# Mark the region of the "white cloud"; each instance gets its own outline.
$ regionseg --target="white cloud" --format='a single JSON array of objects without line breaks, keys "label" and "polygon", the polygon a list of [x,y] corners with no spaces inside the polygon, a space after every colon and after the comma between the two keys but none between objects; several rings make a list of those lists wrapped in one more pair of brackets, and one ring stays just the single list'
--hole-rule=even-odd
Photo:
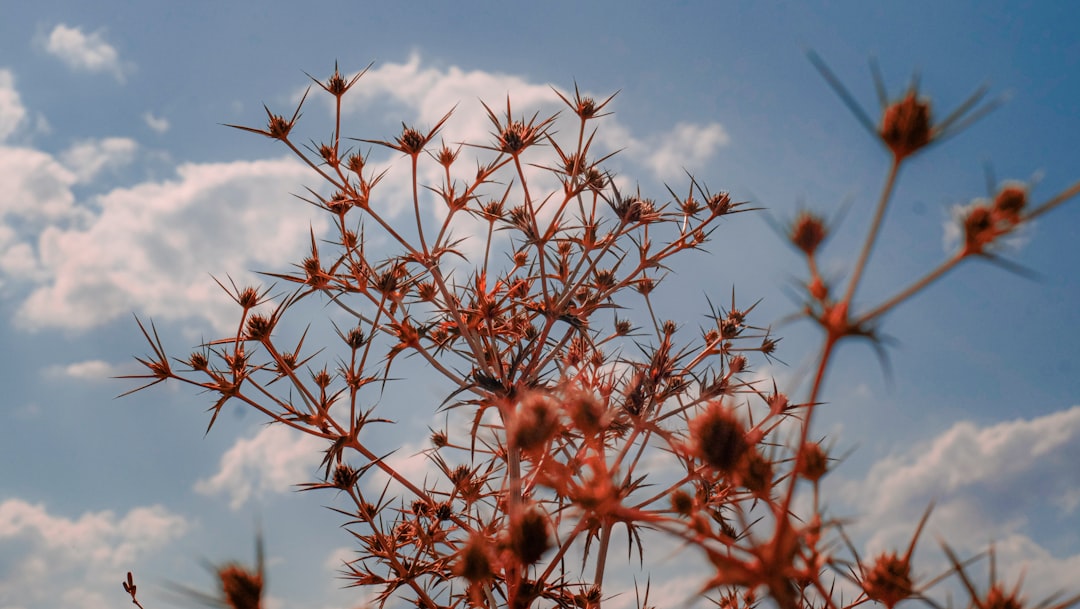
[{"label": "white cloud", "polygon": [[65,24],[57,24],[49,34],[45,43],[45,50],[58,58],[73,70],[97,73],[102,72],[112,74],[118,81],[123,82],[127,66],[123,65],[115,48],[105,41],[101,31],[85,34],[80,27],[70,27]]},{"label": "white cloud", "polygon": [[[1080,405],[1033,419],[1019,419],[983,427],[961,421],[926,443],[877,462],[862,480],[847,483],[841,492],[858,510],[856,530],[871,531],[866,546],[870,553],[905,546],[921,513],[932,500],[936,504],[922,546],[937,533],[966,557],[982,551],[989,542],[994,542],[1002,575],[1014,578],[1026,567],[1026,589],[1032,598],[1040,598],[1073,583],[1080,555],[1059,557],[1038,543],[1036,538],[1056,539],[1055,527],[1076,531],[1075,505],[1069,498],[1080,492],[1080,473],[1075,464],[1080,461]],[[1038,521],[1031,520],[1033,512],[1047,514]]]},{"label": "white cloud", "polygon": [[0,599],[30,607],[55,606],[59,604],[95,609],[111,606],[104,599],[114,597],[112,593],[125,572],[133,568],[134,563],[184,535],[191,526],[185,519],[160,506],[138,507],[119,517],[110,511],[84,513],[76,519],[50,514],[45,506],[16,499],[8,499],[0,504],[0,541],[5,547],[6,571],[0,575]]},{"label": "white cloud", "polygon": [[115,169],[130,164],[135,160],[135,154],[139,145],[133,140],[128,138],[114,137],[99,139],[83,140],[74,144],[61,154],[61,159],[65,166],[75,174],[78,182],[83,183],[90,181],[106,168]]},{"label": "white cloud", "polygon": [[[223,332],[234,318],[234,307],[206,273],[230,274],[241,284],[255,279],[250,270],[283,270],[302,253],[309,240],[308,226],[313,222],[317,234],[325,221],[288,193],[302,191],[300,185],[311,178],[311,170],[290,159],[179,166],[176,180],[143,183],[109,192],[93,200],[100,212],[90,212],[77,224],[66,226],[56,224],[44,227],[37,240],[37,283],[17,312],[17,320],[27,328],[52,327],[87,329],[136,310],[160,319],[204,319]],[[71,192],[66,190],[64,200],[70,204]]]},{"label": "white cloud", "polygon": [[672,131],[647,139],[643,142],[635,142],[630,153],[642,157],[646,165],[659,178],[666,181],[682,178],[687,170],[691,172],[704,168],[720,147],[726,146],[731,139],[723,127],[716,122],[705,125],[686,123],[678,123]]},{"label": "white cloud", "polygon": [[240,439],[222,457],[218,472],[211,477],[197,481],[195,491],[209,495],[224,494],[228,496],[231,510],[239,510],[250,499],[261,494],[286,492],[297,484],[312,480],[313,473],[321,461],[324,444],[321,440],[280,425],[272,425],[264,428],[253,437]]},{"label": "white cloud", "polygon": [[4,141],[16,130],[26,117],[26,110],[15,87],[13,74],[8,69],[0,69],[0,142]]},{"label": "white cloud", "polygon": [[45,376],[53,378],[70,378],[82,380],[97,381],[108,379],[121,373],[113,364],[100,360],[95,359],[63,365],[51,366],[45,370]]},{"label": "white cloud", "polygon": [[167,132],[170,127],[170,123],[166,118],[157,116],[149,112],[145,112],[142,117],[147,126],[154,131],[160,134]]}]

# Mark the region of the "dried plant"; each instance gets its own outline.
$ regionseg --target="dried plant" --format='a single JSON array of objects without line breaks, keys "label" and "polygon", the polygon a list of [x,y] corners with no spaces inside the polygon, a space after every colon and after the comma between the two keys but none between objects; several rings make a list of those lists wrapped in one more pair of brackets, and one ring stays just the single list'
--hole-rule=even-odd
[{"label": "dried plant", "polygon": [[[962,219],[963,240],[954,255],[891,297],[856,311],[852,306],[902,168],[911,157],[963,128],[989,109],[980,91],[941,121],[915,86],[889,100],[878,77],[882,119],[874,122],[815,54],[811,60],[891,157],[880,198],[855,264],[843,282],[828,282],[816,264],[830,227],[819,212],[803,211],[786,228],[786,236],[807,263],[804,315],[822,328],[823,338],[810,393],[799,400],[747,380],[753,363],[775,357],[779,341],[733,293],[727,307],[711,307],[708,326],[694,333],[665,318],[653,307],[653,295],[670,268],[751,207],[690,177],[681,195],[670,189],[662,201],[618,189],[591,144],[610,100],[559,93],[576,138],[555,137],[556,117],[521,116],[485,106],[494,137],[486,143],[436,144],[452,110],[427,131],[402,124],[402,133],[386,140],[354,140],[397,151],[411,163],[412,227],[391,222],[379,187],[383,174],[370,170],[365,155],[342,146],[341,101],[364,73],[348,78],[337,70],[317,86],[338,103],[330,141],[302,146],[295,135],[300,107],[288,118],[270,112],[264,128],[237,127],[279,141],[312,168],[329,194],[308,200],[332,221],[332,235],[310,235],[310,252],[291,273],[269,274],[292,289],[280,296],[268,288],[224,286],[241,311],[234,335],[209,342],[184,359],[169,358],[152,324],[138,323],[151,348],[141,389],[169,379],[216,395],[210,425],[228,402],[256,409],[271,421],[325,441],[323,478],[303,487],[334,490],[348,500],[343,513],[359,554],[345,569],[349,584],[374,588],[380,604],[397,597],[425,607],[599,607],[619,591],[611,538],[625,533],[639,562],[650,563],[642,547],[658,537],[676,541],[687,561],[699,556],[711,572],[699,591],[722,607],[752,607],[767,598],[780,607],[847,609],[873,601],[890,608],[908,599],[923,599],[939,580],[955,576],[971,592],[970,607],[1025,607],[1017,592],[993,582],[986,596],[978,595],[962,561],[945,547],[952,568],[933,580],[915,581],[911,555],[929,512],[916,527],[906,550],[862,560],[822,505],[819,486],[835,462],[809,433],[836,345],[857,336],[879,347],[878,321],[890,311],[970,258],[995,259],[999,240],[1080,192],[1080,183],[1036,206],[1024,185],[1007,183],[990,199],[971,205]],[[453,387],[442,404],[448,424],[432,432],[427,456],[437,477],[410,479],[378,452],[374,425],[386,422],[372,404],[392,401],[394,370],[403,354],[418,358]],[[299,303],[313,296],[340,310],[352,325],[336,328],[341,343],[313,348],[282,325]],[[226,607],[253,607],[264,582],[236,566],[258,589],[253,596],[224,593]],[[459,235],[480,227],[483,254],[465,257]],[[377,470],[402,490],[372,494],[365,478]],[[541,168],[557,180],[557,188],[539,193],[533,169]],[[463,169],[459,156],[464,147],[479,150],[476,168]],[[422,183],[420,166],[440,167],[441,183]],[[375,254],[367,244],[373,231],[391,245]],[[853,584],[856,594],[846,600],[837,582]],[[1038,606],[1066,608],[1080,597]],[[424,210],[431,192],[442,209]],[[646,322],[635,328],[632,309]],[[649,607],[648,588],[637,604]],[[137,603],[130,577],[124,586]]]}]

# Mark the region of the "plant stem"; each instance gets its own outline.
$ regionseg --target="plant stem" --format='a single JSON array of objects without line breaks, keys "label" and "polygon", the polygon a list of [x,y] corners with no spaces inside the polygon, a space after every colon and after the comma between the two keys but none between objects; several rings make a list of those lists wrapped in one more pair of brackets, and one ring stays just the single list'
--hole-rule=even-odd
[{"label": "plant stem", "polygon": [[867,237],[851,277],[843,302],[850,304],[861,278],[867,262],[874,247],[899,173],[901,161],[894,158],[889,170]]}]

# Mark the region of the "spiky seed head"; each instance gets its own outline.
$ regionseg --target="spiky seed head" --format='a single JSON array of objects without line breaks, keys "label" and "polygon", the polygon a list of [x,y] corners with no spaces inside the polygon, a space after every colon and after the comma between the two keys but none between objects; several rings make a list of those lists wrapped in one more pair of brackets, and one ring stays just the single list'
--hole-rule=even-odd
[{"label": "spiky seed head", "polygon": [[313,380],[320,389],[324,389],[330,385],[332,378],[330,374],[324,369],[313,374]]},{"label": "spiky seed head", "polygon": [[473,533],[470,537],[464,548],[460,551],[454,564],[454,574],[465,579],[474,584],[482,583],[491,579],[494,574],[492,557],[490,551],[491,541],[479,533]]},{"label": "spiky seed head", "polygon": [[729,193],[725,192],[719,192],[708,197],[706,203],[711,213],[715,216],[721,216],[730,212],[732,208],[732,201]]},{"label": "spiky seed head", "polygon": [[359,154],[353,154],[348,157],[346,164],[349,170],[358,175],[362,173],[364,167],[365,161],[364,157]]},{"label": "spiky seed head", "polygon": [[261,574],[249,572],[240,565],[230,564],[219,569],[217,574],[219,578],[225,605],[231,609],[261,609],[260,601],[263,583],[263,579]]},{"label": "spiky seed head", "polygon": [[590,393],[583,391],[576,391],[563,400],[563,405],[568,415],[576,428],[587,436],[592,436],[604,430],[611,423],[602,402]]},{"label": "spiky seed head", "polygon": [[749,448],[742,425],[730,408],[718,400],[709,403],[704,411],[695,418],[690,425],[691,446],[694,453],[709,465],[721,473],[726,474],[733,473]]},{"label": "spiky seed head", "polygon": [[739,484],[759,497],[767,497],[772,487],[773,477],[772,463],[757,450],[751,449],[747,452],[740,465],[738,474]]},{"label": "spiky seed head", "polygon": [[237,300],[241,307],[246,310],[253,308],[259,304],[259,293],[257,289],[249,286],[240,290],[237,296]]},{"label": "spiky seed head", "polygon": [[1007,592],[1000,582],[995,582],[987,592],[985,599],[979,606],[985,609],[1025,609],[1025,599],[1018,597],[1017,591]]},{"label": "spiky seed head", "polygon": [[516,446],[526,454],[544,449],[548,441],[558,432],[560,427],[557,404],[549,397],[538,392],[534,392],[525,396],[514,413],[508,424],[513,439]]},{"label": "spiky seed head", "polygon": [[449,443],[448,437],[446,431],[435,431],[431,434],[430,439],[432,445],[436,448],[442,448],[448,445]]},{"label": "spiky seed head", "polygon": [[653,291],[656,285],[655,281],[649,277],[643,277],[636,282],[635,287],[636,290],[643,295],[647,295]]},{"label": "spiky seed head", "polygon": [[617,335],[624,336],[629,334],[632,329],[632,324],[630,320],[626,319],[617,319],[615,322],[615,331]]},{"label": "spiky seed head", "polygon": [[918,97],[915,91],[910,91],[901,99],[885,108],[882,118],[879,134],[883,141],[897,159],[903,159],[929,144],[932,138],[931,113],[930,103],[927,99]]},{"label": "spiky seed head", "polygon": [[318,151],[320,157],[331,167],[336,167],[340,162],[340,161],[333,146],[326,144],[321,144]]},{"label": "spiky seed head", "polygon": [[1025,189],[1016,185],[1007,185],[1000,190],[996,196],[993,203],[993,211],[995,217],[1009,224],[1015,225],[1020,222],[1022,213],[1026,206],[1027,200],[1027,193]]},{"label": "spiky seed head", "polygon": [[737,355],[730,358],[728,362],[728,368],[731,373],[736,374],[740,373],[746,370],[747,360],[745,356],[741,355]]},{"label": "spiky seed head", "polygon": [[345,334],[344,339],[345,343],[354,351],[360,349],[366,342],[366,337],[362,328],[358,326],[351,329]]},{"label": "spiky seed head", "polygon": [[399,149],[404,153],[410,155],[417,155],[421,153],[426,142],[426,140],[422,134],[414,128],[403,126],[402,134],[396,138]]},{"label": "spiky seed head", "polygon": [[271,317],[261,314],[253,314],[247,319],[246,330],[248,339],[261,342],[270,338],[274,325],[274,321]]},{"label": "spiky seed head", "polygon": [[814,213],[807,211],[801,211],[796,218],[789,231],[789,239],[794,246],[809,256],[813,256],[818,248],[827,236],[827,227],[824,221]]},{"label": "spiky seed head", "polygon": [[813,442],[807,442],[800,448],[800,464],[798,474],[804,478],[812,482],[817,482],[828,472],[828,457],[826,453],[819,443]]},{"label": "spiky seed head", "polygon": [[532,565],[539,561],[545,552],[551,547],[550,530],[547,518],[541,510],[534,505],[521,511],[518,517],[512,519],[509,531],[509,547],[522,565]]},{"label": "spiky seed head", "polygon": [[456,160],[460,151],[461,150],[454,150],[445,145],[443,145],[440,149],[436,157],[437,162],[445,168],[449,168]]},{"label": "spiky seed head", "polygon": [[472,477],[472,472],[467,465],[462,464],[456,467],[451,474],[451,480],[456,487],[469,481]]},{"label": "spiky seed head", "polygon": [[208,369],[209,362],[205,354],[201,352],[193,352],[189,357],[187,363],[193,370],[204,371]]},{"label": "spiky seed head", "polygon": [[359,471],[344,463],[339,463],[334,470],[332,481],[335,488],[342,490],[348,490],[354,487],[359,478]]},{"label": "spiky seed head", "polygon": [[450,520],[453,516],[453,510],[452,505],[448,502],[442,502],[437,505],[435,509],[434,516],[435,519],[441,522]]},{"label": "spiky seed head", "polygon": [[266,131],[272,139],[286,140],[294,124],[283,117],[284,116],[277,115],[271,115],[268,119]]},{"label": "spiky seed head", "polygon": [[694,503],[693,497],[688,493],[680,488],[672,492],[671,497],[672,507],[675,512],[684,517],[689,517],[693,513]]},{"label": "spiky seed head", "polygon": [[963,225],[965,236],[965,243],[970,250],[977,252],[982,250],[984,246],[992,242],[996,235],[993,219],[993,214],[990,208],[985,205],[975,205],[968,210],[967,214],[963,219]]}]

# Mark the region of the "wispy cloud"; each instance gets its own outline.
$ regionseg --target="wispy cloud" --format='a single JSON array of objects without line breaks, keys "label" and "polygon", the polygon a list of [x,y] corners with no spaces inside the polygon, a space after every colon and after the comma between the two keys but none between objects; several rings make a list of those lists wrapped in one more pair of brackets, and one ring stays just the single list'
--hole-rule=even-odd
[{"label": "wispy cloud", "polygon": [[102,381],[121,374],[120,369],[114,365],[99,359],[94,359],[63,365],[51,366],[45,370],[44,375],[50,378],[69,378],[90,381]]},{"label": "wispy cloud", "polygon": [[157,116],[150,112],[145,112],[142,116],[143,120],[148,127],[154,131],[160,134],[167,132],[170,128],[170,123],[166,118]]},{"label": "wispy cloud", "polygon": [[130,65],[122,62],[116,49],[105,40],[102,31],[97,31],[86,35],[79,26],[73,27],[62,23],[55,26],[44,42],[45,50],[58,58],[74,71],[111,74],[120,82],[125,81],[125,73],[131,69]]}]

